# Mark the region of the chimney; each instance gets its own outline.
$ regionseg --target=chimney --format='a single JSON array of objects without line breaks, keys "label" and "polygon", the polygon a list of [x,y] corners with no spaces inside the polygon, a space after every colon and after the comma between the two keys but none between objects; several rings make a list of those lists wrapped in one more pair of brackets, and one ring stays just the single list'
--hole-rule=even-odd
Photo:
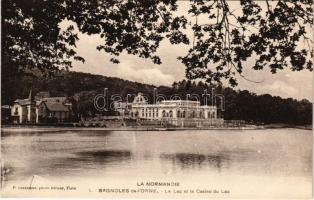
[{"label": "chimney", "polygon": [[34,98],[32,94],[32,90],[30,90],[28,99],[30,102],[34,101]]}]

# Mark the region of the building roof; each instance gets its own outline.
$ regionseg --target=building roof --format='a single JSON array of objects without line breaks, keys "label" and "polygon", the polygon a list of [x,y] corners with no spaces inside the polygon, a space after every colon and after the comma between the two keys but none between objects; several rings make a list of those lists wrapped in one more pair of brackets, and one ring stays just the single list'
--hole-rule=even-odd
[{"label": "building roof", "polygon": [[42,101],[51,102],[59,102],[64,103],[65,102],[67,98],[65,97],[45,97],[47,98],[43,98]]},{"label": "building roof", "polygon": [[188,103],[199,104],[200,102],[201,101],[187,100],[162,100],[161,103],[182,103],[180,102],[184,103]]},{"label": "building roof", "polygon": [[147,104],[147,100],[145,96],[144,97],[142,93],[138,93],[138,95],[134,98],[133,103],[140,104]]},{"label": "building roof", "polygon": [[36,104],[36,106],[38,106],[42,103],[44,103],[49,111],[56,111],[69,112],[70,110],[70,108],[65,105],[67,98],[65,97],[46,97],[36,101],[30,100],[31,99],[32,99],[31,95],[31,91],[28,99],[18,99],[14,101],[14,103],[24,106],[37,103]]},{"label": "building roof", "polygon": [[9,105],[2,105],[1,108],[4,109],[10,109],[12,107]]},{"label": "building roof", "polygon": [[62,103],[64,102],[56,102],[50,101],[46,101],[44,102],[46,106],[49,111],[53,111],[57,112],[57,111],[61,112],[59,111],[65,112],[69,112],[69,108]]},{"label": "building roof", "polygon": [[13,102],[16,103],[22,106],[28,105],[32,103],[33,102],[28,99],[18,99]]}]

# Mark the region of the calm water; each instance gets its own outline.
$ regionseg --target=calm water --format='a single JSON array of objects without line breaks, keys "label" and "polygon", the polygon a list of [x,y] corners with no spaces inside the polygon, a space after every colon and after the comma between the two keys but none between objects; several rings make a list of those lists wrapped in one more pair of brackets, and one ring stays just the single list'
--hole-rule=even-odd
[{"label": "calm water", "polygon": [[[2,155],[4,168],[9,169],[5,176],[4,188],[16,183],[22,183],[29,184],[36,176],[38,180],[69,181],[83,181],[90,183],[99,181],[104,185],[109,184],[114,186],[114,181],[134,185],[140,180],[167,181],[179,181],[188,188],[195,186],[195,182],[212,187],[223,187],[229,189],[234,196],[242,197],[257,194],[266,195],[269,191],[276,191],[278,197],[289,194],[295,197],[309,197],[311,193],[312,163],[312,136],[311,131],[292,129],[275,129],[273,130],[247,130],[243,131],[227,130],[175,131],[164,132],[152,131],[81,131],[7,132],[2,131]],[[289,188],[293,188],[294,192],[288,193]],[[266,184],[274,184],[269,189]],[[278,189],[272,190],[274,186]]]}]

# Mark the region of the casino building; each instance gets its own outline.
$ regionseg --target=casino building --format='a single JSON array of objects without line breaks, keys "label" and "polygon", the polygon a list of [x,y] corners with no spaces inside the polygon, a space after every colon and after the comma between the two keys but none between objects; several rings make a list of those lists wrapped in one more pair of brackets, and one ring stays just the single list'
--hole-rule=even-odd
[{"label": "casino building", "polygon": [[148,121],[155,121],[160,122],[165,125],[182,126],[200,127],[221,124],[223,123],[223,119],[217,118],[217,106],[200,105],[200,101],[182,100],[165,100],[158,102],[155,104],[149,104],[143,95],[140,93],[134,98],[133,102],[124,107],[128,109],[128,115],[132,118],[134,118],[142,121],[146,121],[146,124],[155,124]]}]

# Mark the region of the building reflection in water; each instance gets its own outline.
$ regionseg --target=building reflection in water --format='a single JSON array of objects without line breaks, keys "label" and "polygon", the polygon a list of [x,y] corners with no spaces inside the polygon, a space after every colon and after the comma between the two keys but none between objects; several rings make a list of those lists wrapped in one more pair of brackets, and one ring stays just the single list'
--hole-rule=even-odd
[{"label": "building reflection in water", "polygon": [[212,155],[208,154],[190,153],[176,153],[174,154],[162,154],[161,153],[160,158],[164,160],[171,161],[173,166],[180,166],[182,170],[183,169],[187,169],[204,168],[206,167],[218,169],[216,170],[220,171],[224,166],[225,168],[229,160],[229,157],[225,155],[221,154],[216,154]]}]

